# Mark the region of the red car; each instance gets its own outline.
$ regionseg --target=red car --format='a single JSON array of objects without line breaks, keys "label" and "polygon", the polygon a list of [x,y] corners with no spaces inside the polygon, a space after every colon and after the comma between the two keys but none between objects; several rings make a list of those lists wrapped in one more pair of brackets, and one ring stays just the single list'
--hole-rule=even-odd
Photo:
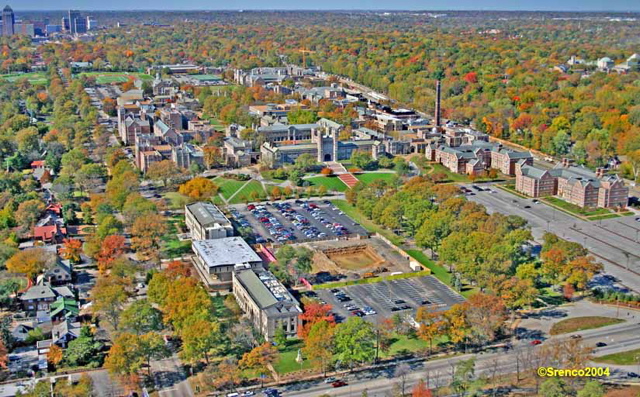
[{"label": "red car", "polygon": [[535,345],[533,346],[538,345],[542,343],[542,341],[537,339],[532,341],[531,340],[531,345]]},{"label": "red car", "polygon": [[338,380],[332,383],[332,387],[336,388],[346,386],[347,384],[348,383],[342,380]]}]

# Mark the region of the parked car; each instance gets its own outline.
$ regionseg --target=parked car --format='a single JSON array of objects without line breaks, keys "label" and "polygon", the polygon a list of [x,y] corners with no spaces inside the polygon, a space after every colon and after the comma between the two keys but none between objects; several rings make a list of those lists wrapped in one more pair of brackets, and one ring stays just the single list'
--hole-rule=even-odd
[{"label": "parked car", "polygon": [[332,383],[338,380],[334,377],[329,377],[325,379],[324,382],[325,383],[327,384]]},{"label": "parked car", "polygon": [[346,386],[347,384],[348,383],[342,380],[339,380],[332,383],[332,387],[336,388]]},{"label": "parked car", "polygon": [[596,347],[603,347],[607,346],[607,344],[603,342],[597,342],[596,345]]},{"label": "parked car", "polygon": [[531,340],[531,345],[537,346],[535,345],[539,345],[543,342],[542,341],[537,339],[532,341]]}]

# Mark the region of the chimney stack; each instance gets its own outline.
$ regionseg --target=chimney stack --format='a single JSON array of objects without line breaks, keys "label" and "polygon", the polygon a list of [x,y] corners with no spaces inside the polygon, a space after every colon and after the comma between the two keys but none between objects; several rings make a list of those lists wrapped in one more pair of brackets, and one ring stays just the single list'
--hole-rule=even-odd
[{"label": "chimney stack", "polygon": [[441,84],[440,80],[438,80],[436,86],[436,93],[435,114],[435,123],[436,127],[440,127],[441,125]]}]

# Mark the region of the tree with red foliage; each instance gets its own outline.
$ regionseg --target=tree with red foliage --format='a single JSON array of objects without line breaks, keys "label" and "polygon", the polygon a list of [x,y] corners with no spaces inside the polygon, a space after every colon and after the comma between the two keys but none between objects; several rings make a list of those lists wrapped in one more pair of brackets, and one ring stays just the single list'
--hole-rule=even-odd
[{"label": "tree with red foliage", "polygon": [[469,83],[474,84],[478,82],[477,73],[475,72],[469,72],[464,76],[464,80]]},{"label": "tree with red foliage", "polygon": [[124,253],[125,241],[125,237],[118,235],[110,235],[104,239],[100,250],[96,256],[98,264],[98,269],[101,273],[105,273],[110,267],[114,261]]},{"label": "tree with red foliage", "polygon": [[575,289],[571,283],[566,283],[563,287],[563,295],[566,300],[571,301],[575,293]]},{"label": "tree with red foliage", "polygon": [[335,320],[334,316],[331,312],[332,306],[328,304],[323,304],[314,302],[306,305],[305,304],[304,311],[300,316],[303,325],[299,328],[298,333],[299,337],[303,339],[307,336],[312,326],[317,322],[323,320],[333,324]]},{"label": "tree with red foliage", "polygon": [[413,387],[411,396],[414,397],[431,397],[432,395],[431,391],[428,388],[426,384],[423,380],[421,380]]},{"label": "tree with red foliage", "polygon": [[168,276],[173,279],[176,279],[180,277],[190,277],[192,273],[191,270],[191,266],[187,262],[179,261],[171,261],[167,266],[165,271]]}]

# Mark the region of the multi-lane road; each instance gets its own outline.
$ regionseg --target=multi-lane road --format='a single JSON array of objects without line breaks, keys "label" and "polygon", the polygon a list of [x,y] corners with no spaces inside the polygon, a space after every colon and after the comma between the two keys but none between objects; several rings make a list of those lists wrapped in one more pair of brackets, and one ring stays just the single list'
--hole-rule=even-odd
[{"label": "multi-lane road", "polygon": [[[455,357],[412,364],[410,370],[405,379],[405,388],[407,393],[421,380],[428,382],[431,388],[443,386],[450,383],[456,363],[475,357],[476,361],[475,368],[476,376],[484,375],[489,377],[504,374],[515,373],[518,366],[521,371],[526,367],[536,367],[536,361],[526,358],[532,356],[532,352],[554,339],[567,339],[569,335],[558,337],[553,337],[538,346],[532,346],[529,340],[519,341],[514,348],[504,352],[460,355]],[[403,380],[395,375],[395,368],[390,367],[383,370],[373,370],[351,375],[346,378],[348,385],[338,388],[334,388],[329,384],[319,381],[300,383],[280,388],[282,396],[313,397],[325,394],[338,397],[360,396],[365,389],[369,396],[387,396],[392,389]],[[640,344],[640,336],[637,332],[640,326],[637,321],[633,321],[598,329],[576,333],[582,336],[581,342],[587,346],[593,347],[599,342],[605,342],[607,346],[595,349],[594,354],[598,356],[638,348]],[[626,372],[611,367],[611,378],[630,380],[626,376]],[[598,363],[593,366],[603,366]]]},{"label": "multi-lane road", "polygon": [[626,286],[636,292],[640,292],[640,223],[634,219],[640,215],[622,217],[598,221],[584,221],[574,217],[541,202],[536,204],[530,199],[525,199],[491,186],[492,192],[485,191],[479,192],[474,190],[475,195],[469,195],[468,199],[483,204],[489,212],[498,212],[508,215],[518,215],[528,221],[533,235],[536,240],[540,241],[545,231],[550,231],[563,238],[583,245],[603,264],[606,272],[616,277]]}]

